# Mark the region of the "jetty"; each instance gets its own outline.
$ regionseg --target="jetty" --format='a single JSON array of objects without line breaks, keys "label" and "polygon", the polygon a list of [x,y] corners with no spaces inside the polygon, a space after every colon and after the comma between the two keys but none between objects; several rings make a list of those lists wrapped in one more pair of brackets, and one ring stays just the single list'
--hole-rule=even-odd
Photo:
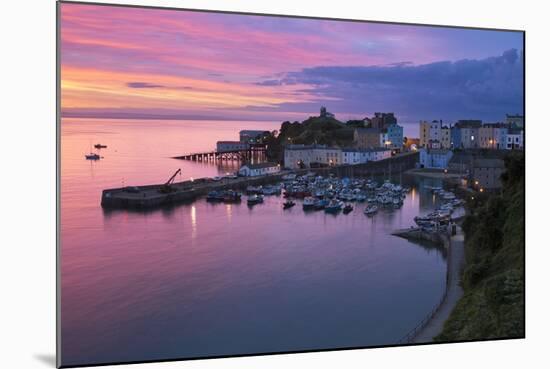
[{"label": "jetty", "polygon": [[400,229],[393,232],[392,231],[392,235],[396,236],[410,240],[417,241],[427,241],[444,246],[445,248],[449,248],[449,238],[450,232],[446,230],[437,232],[429,232],[419,227],[412,227],[410,228]]},{"label": "jetty", "polygon": [[255,186],[263,185],[273,183],[282,180],[282,176],[287,173],[280,172],[276,174],[257,177],[251,177],[223,178],[219,180],[215,180],[210,178],[204,178],[179,182],[172,182],[168,184],[161,184],[141,186],[129,186],[121,188],[106,189],[102,191],[101,204],[102,208],[147,209],[172,205],[179,203],[188,202],[215,190],[242,189],[250,185]]},{"label": "jetty", "polygon": [[248,148],[244,149],[230,150],[216,150],[204,152],[200,152],[187,154],[173,157],[175,159],[204,162],[213,161],[238,161],[245,162],[250,161],[254,158],[264,157],[268,147],[264,144],[247,144]]}]

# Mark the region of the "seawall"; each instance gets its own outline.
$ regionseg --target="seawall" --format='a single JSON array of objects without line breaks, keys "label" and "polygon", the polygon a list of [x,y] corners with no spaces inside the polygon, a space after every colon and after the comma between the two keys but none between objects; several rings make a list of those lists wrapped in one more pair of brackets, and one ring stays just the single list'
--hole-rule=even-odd
[{"label": "seawall", "polygon": [[303,175],[309,172],[324,176],[333,175],[340,177],[387,176],[400,173],[414,167],[418,159],[418,153],[407,153],[383,160],[354,165],[348,165],[283,171],[276,174],[257,177],[240,177],[233,179],[225,178],[219,181],[205,178],[174,183],[170,186],[170,192],[161,192],[163,184],[106,189],[102,191],[101,206],[105,208],[136,209],[147,209],[171,205],[184,202],[189,202],[214,190],[237,189],[243,189],[250,185],[254,186],[270,184],[282,181],[282,177],[287,174]]}]

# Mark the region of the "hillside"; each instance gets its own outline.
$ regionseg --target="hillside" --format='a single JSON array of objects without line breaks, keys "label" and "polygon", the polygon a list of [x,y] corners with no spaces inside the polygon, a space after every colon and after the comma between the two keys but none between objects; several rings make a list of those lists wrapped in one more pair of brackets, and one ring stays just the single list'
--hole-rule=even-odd
[{"label": "hillside", "polygon": [[268,156],[274,160],[282,160],[283,150],[284,145],[291,144],[322,144],[330,146],[337,146],[342,147],[351,146],[353,142],[353,135],[354,129],[332,117],[311,117],[302,122],[282,122],[278,137],[273,137],[268,140]]},{"label": "hillside", "polygon": [[471,214],[464,221],[466,262],[463,278],[464,295],[455,308],[445,326],[443,332],[434,340],[442,341],[468,340],[517,337],[523,337],[525,320],[524,313],[524,290],[525,208],[525,200],[524,154],[519,153],[510,155],[505,159],[507,171],[503,174],[503,189],[501,193],[489,195],[476,199],[470,206]]}]

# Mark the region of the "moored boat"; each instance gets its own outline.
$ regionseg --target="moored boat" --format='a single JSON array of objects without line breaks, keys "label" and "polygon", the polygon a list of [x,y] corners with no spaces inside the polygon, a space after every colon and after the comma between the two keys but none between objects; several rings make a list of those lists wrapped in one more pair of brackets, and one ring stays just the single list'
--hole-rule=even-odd
[{"label": "moored boat", "polygon": [[342,201],[341,201],[334,199],[332,201],[331,199],[329,203],[324,209],[326,213],[336,213],[342,210],[343,205]]},{"label": "moored boat", "polygon": [[365,208],[364,213],[369,216],[375,215],[378,210],[378,207],[375,205],[369,205]]},{"label": "moored boat", "polygon": [[86,161],[87,160],[100,160],[100,156],[98,154],[94,153],[89,153],[91,154],[85,154]]},{"label": "moored boat", "polygon": [[303,203],[303,210],[311,210],[314,208],[316,200],[314,197],[305,197]]},{"label": "moored boat", "polygon": [[353,212],[353,206],[349,204],[348,204],[344,206],[343,210],[343,214],[347,214],[351,212],[352,210]]},{"label": "moored boat", "polygon": [[291,200],[288,200],[283,203],[283,209],[288,209],[294,206],[295,206],[296,203],[295,202]]},{"label": "moored boat", "polygon": [[255,205],[261,203],[263,203],[263,195],[262,195],[255,194],[248,197],[247,202],[248,205]]}]

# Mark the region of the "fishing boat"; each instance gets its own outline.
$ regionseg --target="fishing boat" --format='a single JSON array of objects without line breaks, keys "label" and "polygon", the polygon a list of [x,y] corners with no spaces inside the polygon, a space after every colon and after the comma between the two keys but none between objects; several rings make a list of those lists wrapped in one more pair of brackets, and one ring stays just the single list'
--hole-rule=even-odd
[{"label": "fishing boat", "polygon": [[347,214],[351,212],[352,210],[353,212],[353,206],[349,204],[348,204],[344,206],[343,210],[343,214]]},{"label": "fishing boat", "polygon": [[379,208],[375,205],[369,205],[365,208],[364,212],[366,215],[371,216],[377,213],[378,209]]},{"label": "fishing boat", "polygon": [[224,203],[237,203],[241,201],[241,196],[242,196],[240,192],[232,191],[233,190],[229,190],[224,192],[222,198]]},{"label": "fishing boat", "polygon": [[283,209],[288,209],[294,206],[295,206],[296,203],[295,202],[291,200],[288,200],[283,203]]},{"label": "fishing boat", "polygon": [[107,145],[103,145],[98,143],[99,144],[95,144],[94,147],[97,149],[107,148]]},{"label": "fishing boat", "polygon": [[254,194],[254,195],[249,196],[247,200],[247,204],[252,206],[261,203],[263,203],[264,197],[263,199],[263,195]]},{"label": "fishing boat", "polygon": [[314,209],[315,204],[316,200],[314,197],[310,197],[310,196],[304,198],[303,206],[303,210],[310,210]]},{"label": "fishing boat", "polygon": [[267,186],[262,189],[262,194],[265,195],[279,195],[281,192],[281,188],[277,186]]},{"label": "fishing boat", "polygon": [[86,161],[87,160],[100,160],[100,156],[98,154],[94,153],[89,153],[91,154],[85,154]]},{"label": "fishing boat", "polygon": [[341,201],[334,199],[332,200],[330,200],[329,204],[325,207],[324,211],[327,213],[337,213],[342,210],[343,205],[342,201]]},{"label": "fishing boat", "polygon": [[326,199],[320,199],[315,202],[314,209],[317,210],[321,210],[325,209],[325,207],[329,204],[330,200]]},{"label": "fishing boat", "polygon": [[206,197],[206,201],[209,202],[220,202],[224,200],[224,196],[222,192],[218,191],[209,191]]},{"label": "fishing boat", "polygon": [[262,186],[254,186],[249,185],[246,189],[246,193],[250,195],[257,194],[263,193],[262,192]]}]

